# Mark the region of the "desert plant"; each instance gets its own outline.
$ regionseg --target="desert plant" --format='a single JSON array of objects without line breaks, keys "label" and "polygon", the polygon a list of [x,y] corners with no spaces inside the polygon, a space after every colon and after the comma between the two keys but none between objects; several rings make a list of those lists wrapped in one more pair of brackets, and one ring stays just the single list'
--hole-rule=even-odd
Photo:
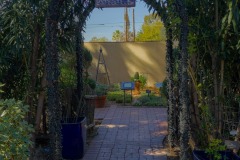
[{"label": "desert plant", "polygon": [[0,100],[0,134],[1,132],[0,139],[0,159],[8,160],[19,159],[19,160],[28,159],[30,153],[29,149],[33,144],[31,140],[31,134],[34,130],[32,125],[31,125],[27,123],[29,122],[25,121],[25,117],[28,111],[28,106],[23,104],[21,101],[17,101],[14,99],[8,99],[4,100]]}]

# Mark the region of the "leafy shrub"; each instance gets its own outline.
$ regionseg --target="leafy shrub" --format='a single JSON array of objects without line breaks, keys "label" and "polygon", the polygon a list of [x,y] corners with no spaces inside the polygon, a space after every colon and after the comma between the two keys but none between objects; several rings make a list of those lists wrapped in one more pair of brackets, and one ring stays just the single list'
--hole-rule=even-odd
[{"label": "leafy shrub", "polygon": [[146,85],[147,83],[147,78],[143,75],[141,75],[140,74],[139,79],[141,83],[140,86],[142,90]]},{"label": "leafy shrub", "polygon": [[93,90],[96,88],[96,81],[90,78],[87,78],[85,83]]},{"label": "leafy shrub", "polygon": [[112,92],[108,92],[107,95],[107,99],[110,101],[117,101],[115,100],[119,97],[122,97],[123,95],[123,91],[110,91]]},{"label": "leafy shrub", "polygon": [[[125,95],[120,96],[122,97],[117,97],[116,99],[116,103],[124,103],[124,97],[123,96]],[[125,99],[125,103],[131,103],[131,95],[127,95],[126,93],[125,97],[126,95]]]},{"label": "leafy shrub", "polygon": [[21,101],[17,101],[14,99],[8,99],[6,100],[0,100],[0,134],[1,132],[0,141],[0,159],[7,159],[5,160],[14,159],[23,160],[28,159],[29,155],[29,147],[32,146],[32,141],[30,140],[31,136],[30,136],[33,131],[33,126],[29,124],[24,120],[26,115],[28,111],[28,106],[23,104]]},{"label": "leafy shrub", "polygon": [[161,97],[157,96],[153,94],[150,94],[149,96],[146,94],[142,95],[141,97],[139,97],[137,102],[133,104],[136,106],[165,106],[166,104],[165,105],[165,100]]},{"label": "leafy shrub", "polygon": [[115,84],[111,84],[109,88],[109,91],[121,91],[120,84],[118,83],[113,83]]},{"label": "leafy shrub", "polygon": [[208,153],[210,157],[211,155],[213,159],[216,160],[220,160],[222,159],[221,157],[221,153],[220,155],[219,151],[223,151],[227,148],[226,147],[223,143],[222,140],[218,139],[212,139],[209,144],[208,148],[206,149],[207,155]]},{"label": "leafy shrub", "polygon": [[95,91],[97,96],[100,96],[107,95],[108,87],[108,85],[102,84],[96,84],[96,86]]},{"label": "leafy shrub", "polygon": [[140,86],[142,90],[146,85],[147,83],[147,77],[143,75],[138,73],[139,72],[136,72],[133,77],[130,77],[130,81],[135,82],[135,81],[139,81],[141,82]]},{"label": "leafy shrub", "polygon": [[[124,92],[122,91],[111,91],[113,92],[108,92],[107,95],[107,99],[110,101],[116,101],[116,103],[123,103],[124,96]],[[131,95],[127,93],[125,95],[125,102],[127,103],[131,103]]]}]

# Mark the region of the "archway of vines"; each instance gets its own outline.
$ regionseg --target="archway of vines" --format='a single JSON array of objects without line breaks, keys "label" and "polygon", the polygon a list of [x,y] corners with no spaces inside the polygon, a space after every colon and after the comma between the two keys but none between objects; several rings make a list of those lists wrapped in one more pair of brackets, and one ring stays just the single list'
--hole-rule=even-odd
[{"label": "archway of vines", "polygon": [[[190,142],[196,147],[206,148],[212,139],[231,139],[239,140],[240,100],[240,67],[239,12],[240,5],[238,0],[216,0],[212,1],[204,0],[143,0],[147,5],[150,11],[157,13],[161,18],[166,29],[166,53],[167,75],[168,121],[168,140],[171,150],[180,145],[180,159],[184,160],[189,159]],[[52,159],[61,159],[61,121],[62,115],[61,100],[59,78],[61,73],[59,69],[59,62],[63,60],[59,52],[66,54],[75,53],[76,57],[75,67],[77,76],[75,93],[77,101],[81,101],[83,94],[83,68],[84,62],[83,49],[83,35],[86,21],[95,6],[95,0],[73,0],[69,1],[63,0],[30,0],[14,1],[2,0],[0,4],[0,81],[5,84],[2,88],[5,92],[1,94],[1,98],[8,98],[12,97],[22,100],[30,106],[28,121],[35,125],[35,133],[39,133],[41,117],[46,117],[44,104],[47,103],[48,115],[48,125],[44,124],[43,128],[47,126],[51,137]],[[233,130],[237,130],[237,135],[233,137],[228,133]],[[173,47],[173,42],[178,42],[178,47]]]}]

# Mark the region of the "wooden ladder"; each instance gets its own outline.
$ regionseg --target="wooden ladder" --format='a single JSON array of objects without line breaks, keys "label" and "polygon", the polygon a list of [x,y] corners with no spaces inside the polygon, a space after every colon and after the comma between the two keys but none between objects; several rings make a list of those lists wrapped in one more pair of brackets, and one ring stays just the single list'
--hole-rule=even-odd
[{"label": "wooden ladder", "polygon": [[[98,76],[102,75],[100,76],[105,76],[107,77],[108,85],[110,85],[110,81],[106,65],[102,51],[102,48],[100,48],[100,50],[98,58],[97,70],[96,75],[96,81],[97,83],[100,77]],[[100,72],[100,67],[101,65],[104,71],[102,72]]]}]

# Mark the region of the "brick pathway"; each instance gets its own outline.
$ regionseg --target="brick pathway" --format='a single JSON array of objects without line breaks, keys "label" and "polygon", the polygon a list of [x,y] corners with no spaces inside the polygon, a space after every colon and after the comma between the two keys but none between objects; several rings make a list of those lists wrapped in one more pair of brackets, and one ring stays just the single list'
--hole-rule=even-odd
[{"label": "brick pathway", "polygon": [[166,160],[166,152],[163,148],[162,143],[163,139],[167,133],[167,112],[166,108],[145,108],[123,107],[113,105],[113,106],[106,108],[97,108],[95,111],[95,118],[99,119],[103,118],[102,124],[98,127],[98,135],[93,139],[88,147],[84,156],[83,160]]}]

